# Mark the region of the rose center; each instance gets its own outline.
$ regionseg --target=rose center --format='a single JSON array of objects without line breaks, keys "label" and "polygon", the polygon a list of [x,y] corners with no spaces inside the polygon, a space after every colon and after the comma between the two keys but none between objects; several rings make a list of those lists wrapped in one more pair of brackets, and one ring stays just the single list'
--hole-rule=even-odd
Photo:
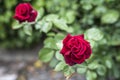
[{"label": "rose center", "polygon": [[68,47],[71,48],[75,46],[78,46],[79,48],[79,41],[77,39],[73,38],[72,39],[68,41]]},{"label": "rose center", "polygon": [[21,9],[21,14],[24,15],[26,14],[26,9]]},{"label": "rose center", "polygon": [[78,47],[74,46],[71,50],[71,51],[76,53],[79,52],[80,49]]}]

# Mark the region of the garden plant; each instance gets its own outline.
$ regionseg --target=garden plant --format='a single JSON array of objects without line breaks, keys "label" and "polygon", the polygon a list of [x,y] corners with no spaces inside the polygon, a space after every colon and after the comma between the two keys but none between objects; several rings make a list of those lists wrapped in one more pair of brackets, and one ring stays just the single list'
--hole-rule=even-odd
[{"label": "garden plant", "polygon": [[64,75],[66,78],[66,80],[68,80],[77,73],[78,74],[85,76],[86,80],[119,80],[120,78],[120,22],[120,11],[119,0],[18,0],[20,1],[15,0],[11,0],[11,2],[4,0],[5,1],[0,0],[0,8],[0,22],[0,38],[1,42],[0,43],[1,47],[8,48],[30,48],[30,46],[40,43],[43,44],[43,45],[39,52],[38,51],[38,56],[39,60],[48,65],[55,71],[61,71]]}]

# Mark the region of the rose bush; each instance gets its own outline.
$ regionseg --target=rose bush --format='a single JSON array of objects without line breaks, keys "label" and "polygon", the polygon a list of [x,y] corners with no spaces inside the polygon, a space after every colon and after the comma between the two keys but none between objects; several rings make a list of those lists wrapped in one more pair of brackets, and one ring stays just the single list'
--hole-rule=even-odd
[{"label": "rose bush", "polygon": [[61,51],[60,52],[64,57],[67,64],[69,64],[71,66],[76,64],[80,64],[84,62],[85,60],[89,58],[92,52],[91,47],[89,43],[89,41],[88,43],[85,39],[84,41],[84,35],[83,34],[81,35],[72,36],[69,34],[68,34],[63,41],[63,47]]},{"label": "rose bush", "polygon": [[[39,50],[39,59],[44,62],[48,62],[47,64],[53,68],[57,71],[61,71],[67,76],[75,72],[86,75],[86,79],[89,80],[106,80],[110,78],[114,80],[119,80],[120,78],[120,63],[119,65],[120,59],[120,36],[120,11],[119,0],[87,0],[64,0],[64,4],[62,0],[10,0],[12,1],[5,0],[1,0],[0,3],[0,8],[1,6],[0,13],[0,46],[7,48],[27,48],[32,46],[30,45],[35,45],[39,42],[44,44],[43,48]],[[66,65],[65,61],[64,63],[64,57],[58,52],[62,49],[62,45],[61,41],[63,40],[67,33],[71,33],[73,35],[83,34],[84,33],[85,38],[90,44],[92,48],[92,53],[89,59],[85,59],[86,63],[77,64],[72,66]],[[22,2],[23,3],[30,2],[33,8],[34,7],[38,13],[35,23],[26,23],[29,21],[22,22],[21,24],[17,23],[19,21],[17,21],[12,18],[15,8],[17,4]],[[41,39],[45,39],[43,40],[41,42]],[[16,29],[17,30],[12,30],[12,29]]]},{"label": "rose bush", "polygon": [[35,21],[35,20],[37,16],[37,11],[33,9],[31,5],[29,4],[31,3],[21,3],[16,7],[15,12],[14,18],[20,22],[22,22],[26,21],[31,22]]},{"label": "rose bush", "polygon": [[[85,5],[89,3],[82,1],[80,1],[81,6],[82,4],[82,9],[86,10],[85,14],[88,16],[80,17],[78,13],[80,12],[74,12],[80,8],[80,6],[78,6],[78,2],[76,1],[72,3],[70,3],[71,5],[74,3],[77,5],[71,6],[69,5],[65,6],[61,4],[58,3],[60,3],[59,1],[56,3],[54,4],[58,4],[58,6],[54,5],[50,5],[50,3],[49,1],[45,1],[47,2],[42,4],[44,5],[39,5],[43,7],[38,10],[39,14],[35,23],[27,23],[21,24],[22,26],[16,28],[20,28],[24,30],[27,35],[31,36],[32,30],[34,30],[35,29],[41,31],[38,33],[45,33],[47,37],[44,41],[44,45],[42,49],[40,50],[39,55],[39,59],[44,62],[49,62],[49,64],[50,66],[55,68],[55,71],[62,71],[66,77],[67,79],[71,77],[72,74],[78,72],[76,73],[84,74],[86,75],[86,79],[89,80],[101,79],[106,73],[107,75],[107,69],[111,69],[113,64],[109,61],[115,61],[111,58],[109,58],[113,55],[108,55],[108,57],[104,56],[105,54],[103,49],[99,51],[97,47],[101,48],[105,47],[102,45],[110,45],[110,44],[106,42],[108,38],[104,38],[104,35],[106,35],[104,32],[103,28],[98,28],[99,24],[95,25],[92,25],[97,21],[96,19],[100,17],[98,16],[102,16],[103,17],[99,20],[98,21],[100,21],[102,25],[107,24],[112,24],[116,22],[119,17],[119,16],[118,12],[114,10],[108,11],[113,13],[106,13],[108,12],[105,10],[98,12],[101,8],[95,8],[95,10],[93,12],[94,14],[99,13],[98,15],[90,15],[89,17],[87,11],[91,10],[92,9],[92,5],[96,5],[96,3],[94,1],[90,3],[87,7]],[[69,35],[63,40],[64,37],[66,33],[77,34],[85,34],[85,38],[84,40],[83,35],[79,36],[71,36]],[[93,52],[94,54],[91,55],[91,47],[93,48]],[[61,41],[62,39],[63,41],[63,48],[60,46],[62,45]],[[112,21],[109,19],[108,18],[110,17],[114,18]],[[101,52],[101,55],[100,53],[98,57],[96,54],[100,52]],[[67,13],[66,12],[67,8],[70,8]],[[63,56],[61,56],[59,52],[61,49],[61,53]],[[85,40],[86,38],[90,43],[90,44]],[[104,59],[103,61],[99,58],[101,57]],[[62,6],[60,5],[64,6],[64,9],[60,7]],[[105,48],[105,50],[108,50],[110,48]],[[29,26],[33,26],[34,28],[29,27]],[[90,28],[85,27],[87,26],[90,26]],[[58,8],[52,8],[56,6]],[[73,37],[69,39],[68,37]],[[86,63],[82,63],[85,61],[86,61]],[[45,6],[45,9],[42,8]],[[45,16],[44,14],[45,12],[46,14]],[[102,4],[101,2],[98,3]],[[107,30],[107,29],[108,28],[104,29]],[[70,26],[67,25],[69,24]],[[99,60],[94,60],[97,59]],[[103,14],[104,12],[104,16]],[[81,24],[81,28],[80,26]],[[67,40],[68,38],[68,42]]]}]

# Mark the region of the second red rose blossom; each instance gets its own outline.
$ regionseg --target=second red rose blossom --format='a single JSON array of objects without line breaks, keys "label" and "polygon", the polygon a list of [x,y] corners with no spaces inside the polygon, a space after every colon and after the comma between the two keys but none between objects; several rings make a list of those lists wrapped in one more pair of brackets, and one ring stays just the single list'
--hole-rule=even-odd
[{"label": "second red rose blossom", "polygon": [[21,22],[25,22],[26,21],[31,22],[35,21],[35,20],[37,16],[37,11],[33,9],[31,5],[29,4],[31,3],[20,3],[15,9],[15,13],[14,18],[20,22],[21,24]]}]

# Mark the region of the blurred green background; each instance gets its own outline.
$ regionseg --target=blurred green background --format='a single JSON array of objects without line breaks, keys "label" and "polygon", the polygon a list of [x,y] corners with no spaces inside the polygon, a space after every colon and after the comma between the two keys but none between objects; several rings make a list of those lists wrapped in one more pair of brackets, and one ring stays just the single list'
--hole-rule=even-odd
[{"label": "blurred green background", "polygon": [[[13,30],[14,25],[15,21],[13,18],[15,7],[18,4],[22,2],[30,2],[36,10],[40,10],[40,14],[42,18],[43,17],[49,14],[55,14],[63,18],[69,26],[71,26],[73,30],[72,34],[78,34],[85,33],[85,35],[87,35],[86,39],[92,39],[94,40],[90,41],[92,46],[93,46],[93,53],[96,55],[93,55],[97,57],[93,58],[97,61],[99,61],[99,64],[102,64],[99,69],[91,70],[94,71],[95,71],[97,75],[98,75],[96,80],[106,80],[107,77],[112,77],[113,79],[111,80],[119,80],[120,78],[120,30],[120,6],[119,4],[120,0],[9,0],[11,1],[5,0],[0,0],[0,47],[5,48],[29,48],[38,44],[36,43],[42,43],[44,38],[45,39],[47,38],[46,33],[41,33],[35,29],[32,29],[32,36],[29,36],[24,33],[24,30],[21,29]],[[93,75],[87,74],[94,77],[94,72]],[[92,79],[91,79],[89,80],[94,80]]]}]

